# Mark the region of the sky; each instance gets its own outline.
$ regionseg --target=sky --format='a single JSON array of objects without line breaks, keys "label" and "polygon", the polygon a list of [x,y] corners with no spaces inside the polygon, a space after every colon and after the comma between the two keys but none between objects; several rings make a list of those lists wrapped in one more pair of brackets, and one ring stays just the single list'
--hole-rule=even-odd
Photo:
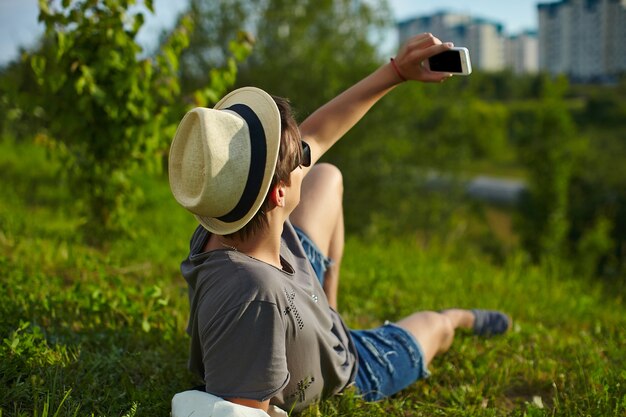
[{"label": "sky", "polygon": [[[536,3],[541,2],[550,2],[546,0],[539,1],[535,0],[388,0],[396,20],[403,20],[413,17],[431,14],[440,11],[444,11],[464,13],[475,17],[489,19],[503,24],[506,32],[510,34],[515,34],[528,29],[537,30],[537,14]],[[30,47],[43,31],[43,27],[37,22],[38,10],[38,0],[0,0],[0,66],[18,57],[20,47]],[[141,44],[148,47],[154,45],[162,27],[171,27],[177,15],[184,7],[186,2],[179,0],[154,0],[155,14],[147,16],[146,23],[139,34],[138,39]]]}]

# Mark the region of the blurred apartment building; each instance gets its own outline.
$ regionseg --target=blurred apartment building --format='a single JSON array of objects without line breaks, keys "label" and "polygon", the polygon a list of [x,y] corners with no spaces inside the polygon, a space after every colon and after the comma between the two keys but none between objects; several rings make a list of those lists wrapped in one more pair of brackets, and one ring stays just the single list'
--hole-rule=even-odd
[{"label": "blurred apartment building", "polygon": [[485,71],[495,71],[510,69],[517,73],[534,73],[540,70],[555,74],[566,74],[576,81],[609,81],[626,72],[626,0],[561,0],[537,4],[538,32],[528,31],[512,36],[506,34],[502,24],[484,19],[478,19],[464,14],[440,12],[399,22],[397,26],[400,43],[417,33],[430,32],[445,41],[449,40],[460,46],[465,46],[469,49],[473,67]]},{"label": "blurred apartment building", "polygon": [[539,67],[553,74],[564,73],[575,79],[584,80],[597,80],[610,79],[626,71],[626,0],[563,0],[558,2],[538,4],[539,30]]},{"label": "blurred apartment building", "polygon": [[418,33],[429,32],[445,41],[451,41],[458,46],[466,46],[469,50],[473,68],[488,71],[498,71],[508,68],[517,73],[533,73],[538,71],[538,44],[536,32],[528,31],[515,36],[505,35],[503,24],[485,19],[479,19],[463,14],[440,12],[432,15],[419,17],[399,22],[397,26],[400,43]]}]

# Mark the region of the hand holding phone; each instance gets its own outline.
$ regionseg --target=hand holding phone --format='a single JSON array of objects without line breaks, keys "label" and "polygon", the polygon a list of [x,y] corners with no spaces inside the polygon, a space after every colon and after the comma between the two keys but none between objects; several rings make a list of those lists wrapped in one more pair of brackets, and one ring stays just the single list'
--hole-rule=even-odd
[{"label": "hand holding phone", "polygon": [[458,75],[467,75],[471,74],[472,70],[469,52],[467,48],[463,47],[453,47],[453,48],[432,56],[426,61],[427,68],[434,72],[443,72]]}]

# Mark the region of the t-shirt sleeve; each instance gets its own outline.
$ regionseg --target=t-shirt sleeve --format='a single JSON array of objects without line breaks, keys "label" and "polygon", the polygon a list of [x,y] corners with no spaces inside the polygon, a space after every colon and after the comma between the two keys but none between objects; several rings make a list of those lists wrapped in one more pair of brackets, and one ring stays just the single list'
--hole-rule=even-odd
[{"label": "t-shirt sleeve", "polygon": [[283,319],[276,305],[265,301],[254,301],[236,307],[217,318],[209,319],[200,325],[203,330],[201,334],[206,387],[207,392],[224,398],[237,397],[263,401],[272,397],[286,385],[289,379],[285,350],[285,333]]}]

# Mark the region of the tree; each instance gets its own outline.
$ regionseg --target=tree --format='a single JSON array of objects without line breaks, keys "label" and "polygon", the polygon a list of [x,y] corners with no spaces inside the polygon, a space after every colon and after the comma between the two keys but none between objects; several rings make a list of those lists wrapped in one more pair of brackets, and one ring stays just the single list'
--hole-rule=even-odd
[{"label": "tree", "polygon": [[188,89],[204,83],[207,68],[223,65],[228,40],[243,28],[255,39],[255,49],[240,69],[236,86],[255,85],[273,94],[289,97],[296,108],[304,116],[366,74],[380,64],[376,45],[382,30],[390,25],[391,19],[388,7],[385,1],[355,2],[351,0],[267,0],[259,2],[248,0],[231,0],[216,2],[190,0],[190,12],[196,24],[190,38],[190,45],[181,58],[186,64],[184,70]]},{"label": "tree", "polygon": [[520,154],[520,159],[529,172],[529,183],[530,193],[523,210],[523,217],[520,230],[525,246],[536,259],[562,259],[567,253],[567,238],[570,226],[569,209],[569,195],[573,170],[585,146],[585,141],[576,135],[575,125],[562,97],[568,85],[563,78],[544,85],[544,97],[533,108],[527,109],[530,113],[518,121]]},{"label": "tree", "polygon": [[[56,7],[46,0],[39,0],[39,18],[46,26],[44,46],[29,58],[39,85],[38,93],[31,97],[31,105],[43,109],[42,120],[48,135],[56,150],[66,161],[66,174],[86,217],[84,227],[90,240],[99,240],[113,232],[130,231],[128,212],[132,212],[140,192],[130,179],[132,171],[140,165],[159,169],[163,152],[173,136],[177,123],[188,104],[183,103],[180,87],[178,57],[187,45],[192,23],[188,17],[182,17],[154,57],[140,58],[141,48],[136,41],[136,36],[144,21],[142,12],[129,13],[129,9],[136,4],[134,0],[65,0]],[[220,95],[234,80],[236,68],[233,57],[224,70],[211,73],[220,91],[206,89],[193,95],[192,104],[205,105],[212,97]],[[242,44],[233,44],[233,51],[240,60],[250,48]],[[152,13],[152,0],[146,0],[144,6]]]},{"label": "tree", "polygon": [[256,3],[244,0],[228,0],[218,1],[190,0],[187,15],[192,19],[193,29],[189,35],[189,45],[180,55],[181,69],[181,86],[184,93],[188,93],[205,86],[211,81],[211,70],[215,68],[221,68],[227,65],[231,51],[231,43],[233,39],[238,39],[243,42],[250,43],[254,42],[253,36],[248,32],[244,31],[248,25],[249,16],[256,15],[253,11]]}]

